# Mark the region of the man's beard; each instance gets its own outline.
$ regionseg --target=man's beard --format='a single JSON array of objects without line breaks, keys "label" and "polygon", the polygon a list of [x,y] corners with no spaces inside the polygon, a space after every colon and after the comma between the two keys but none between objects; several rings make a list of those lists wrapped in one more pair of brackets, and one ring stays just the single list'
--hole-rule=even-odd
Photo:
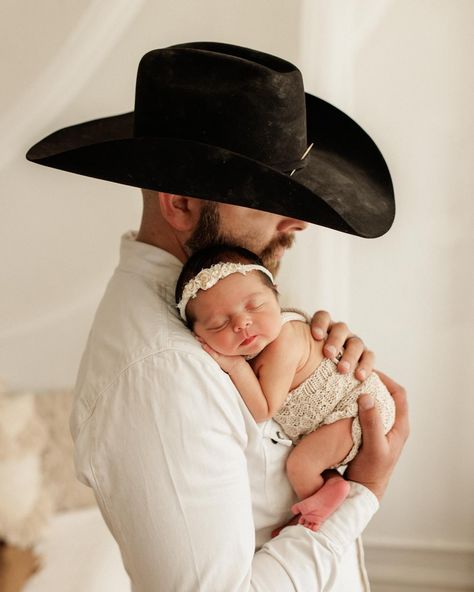
[{"label": "man's beard", "polygon": [[205,202],[202,207],[199,220],[197,225],[191,236],[186,243],[185,246],[189,256],[195,252],[211,245],[226,242],[220,239],[220,219],[217,204],[213,202]]},{"label": "man's beard", "polygon": [[[190,254],[214,244],[231,244],[241,246],[255,252],[255,237],[249,234],[238,237],[222,232],[219,213],[218,206],[215,202],[205,202],[202,208],[197,226],[193,233],[186,243],[186,248],[189,254]],[[262,249],[256,253],[261,259],[265,267],[270,270],[275,275],[280,267],[280,259],[275,256],[282,248],[286,249],[290,248],[294,242],[294,234],[281,234],[274,238]]]},{"label": "man's beard", "polygon": [[276,258],[275,254],[283,248],[287,249],[291,248],[295,239],[294,234],[281,234],[270,241],[259,255],[266,268],[273,274],[276,275],[280,267],[281,258]]}]

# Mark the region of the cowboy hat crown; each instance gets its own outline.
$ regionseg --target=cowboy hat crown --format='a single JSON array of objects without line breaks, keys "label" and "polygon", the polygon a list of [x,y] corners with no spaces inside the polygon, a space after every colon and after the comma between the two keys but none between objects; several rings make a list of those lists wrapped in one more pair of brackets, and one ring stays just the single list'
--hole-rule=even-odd
[{"label": "cowboy hat crown", "polygon": [[134,111],[64,128],[43,139],[27,152],[29,161],[71,172],[143,188],[191,196],[273,212],[365,237],[378,237],[390,228],[395,214],[392,182],[386,163],[374,142],[352,119],[330,104],[305,92],[300,71],[291,63],[271,55],[238,46],[200,41],[150,51],[143,57],[138,68]]}]

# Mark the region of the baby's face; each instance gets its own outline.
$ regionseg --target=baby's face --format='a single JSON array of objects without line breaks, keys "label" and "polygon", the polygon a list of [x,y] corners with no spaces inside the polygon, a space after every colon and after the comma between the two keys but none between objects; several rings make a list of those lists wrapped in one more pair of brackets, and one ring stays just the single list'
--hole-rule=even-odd
[{"label": "baby's face", "polygon": [[186,310],[195,317],[194,332],[219,353],[226,355],[236,355],[253,356],[259,353],[279,335],[281,327],[280,308],[275,294],[270,287],[264,284],[259,272],[254,270],[244,275],[240,273],[231,274],[206,291],[199,291],[196,298],[190,300]]}]

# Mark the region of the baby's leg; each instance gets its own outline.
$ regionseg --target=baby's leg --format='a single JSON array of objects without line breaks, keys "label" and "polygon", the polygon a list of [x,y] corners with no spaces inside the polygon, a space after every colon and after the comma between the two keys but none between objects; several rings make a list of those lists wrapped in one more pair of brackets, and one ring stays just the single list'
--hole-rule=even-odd
[{"label": "baby's leg", "polygon": [[325,481],[322,475],[323,471],[339,463],[347,456],[353,445],[351,432],[352,418],[347,418],[322,427],[305,437],[295,448],[290,455],[287,462],[287,471],[290,482],[301,501],[292,507],[293,514],[301,513],[300,523],[305,525],[313,530],[317,530],[325,519],[340,505],[347,495],[349,490],[349,485],[340,475],[335,472]]},{"label": "baby's leg", "polygon": [[289,480],[299,499],[304,499],[318,490],[325,483],[321,473],[325,470],[338,464],[346,457],[353,445],[351,430],[353,418],[346,418],[327,425],[322,426],[302,439],[293,450],[288,458],[286,467]]}]

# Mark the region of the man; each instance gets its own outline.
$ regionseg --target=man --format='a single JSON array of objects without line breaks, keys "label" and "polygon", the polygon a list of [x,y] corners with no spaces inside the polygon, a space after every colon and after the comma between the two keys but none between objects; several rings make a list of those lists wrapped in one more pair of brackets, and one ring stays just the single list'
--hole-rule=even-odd
[{"label": "man", "polygon": [[[118,543],[135,592],[216,590],[362,590],[367,585],[356,554],[356,541],[377,508],[408,433],[404,391],[385,376],[397,406],[397,421],[386,438],[369,399],[361,397],[360,417],[364,436],[363,448],[346,473],[352,485],[349,497],[316,533],[291,524],[271,539],[271,530],[287,522],[294,497],[284,471],[290,443],[275,421],[256,424],[230,381],[182,324],[174,304],[174,287],[181,266],[192,251],[213,241],[231,240],[257,252],[274,271],[296,232],[306,228],[305,220],[362,236],[378,236],[390,228],[394,213],[393,193],[388,169],[372,140],[351,120],[329,104],[304,93],[300,72],[284,60],[244,48],[214,43],[194,43],[151,52],[142,59],[138,72],[135,112],[82,124],[54,133],[31,149],[27,157],[41,164],[143,188],[144,209],[140,230],[123,236],[120,262],[97,312],[79,373],[71,425],[76,447],[76,464],[80,479],[93,488],[105,520]],[[343,324],[331,325],[327,313],[316,314],[312,330],[321,336],[331,329],[325,348],[329,357],[346,345],[339,369],[346,372],[358,365],[359,378],[372,370],[373,358]]]}]

